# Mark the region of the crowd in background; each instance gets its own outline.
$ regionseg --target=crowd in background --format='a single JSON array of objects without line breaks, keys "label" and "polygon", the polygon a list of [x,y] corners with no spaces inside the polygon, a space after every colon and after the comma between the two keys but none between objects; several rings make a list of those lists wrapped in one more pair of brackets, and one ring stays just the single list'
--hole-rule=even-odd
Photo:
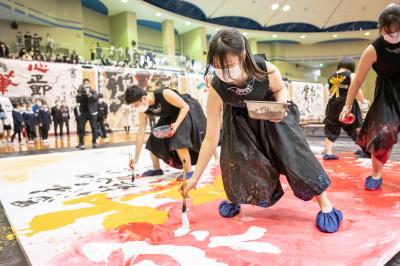
[{"label": "crowd in background", "polygon": [[44,39],[36,33],[33,34],[33,37],[29,31],[24,34],[18,32],[16,36],[16,52],[12,52],[9,45],[4,42],[0,41],[0,58],[7,58],[31,61],[40,61],[60,63],[81,64],[90,65],[90,64],[110,66],[126,67],[148,69],[159,69],[163,67],[173,65],[183,71],[190,72],[194,72],[199,63],[188,55],[171,58],[162,54],[158,54],[153,50],[139,50],[134,40],[132,46],[123,48],[121,45],[115,46],[112,43],[110,47],[103,47],[98,43],[93,42],[90,48],[90,60],[86,60],[83,56],[79,55],[75,50],[69,51],[58,46],[53,37],[48,33]]},{"label": "crowd in background", "polygon": [[[12,119],[11,121],[0,104],[0,144],[26,145],[24,144],[33,145],[35,141],[44,143],[42,145],[48,145],[48,138],[49,132],[53,127],[56,140],[63,140],[65,135],[70,136],[70,125],[71,113],[74,112],[78,133],[81,139],[86,134],[84,125],[86,121],[82,121],[88,109],[84,107],[86,103],[79,103],[73,108],[69,107],[64,100],[56,100],[54,106],[50,108],[44,100],[38,98],[31,102],[25,103],[17,102],[13,102]],[[95,93],[95,103],[91,103],[91,114],[86,117],[90,120],[95,143],[99,136],[107,141],[107,133],[111,132],[107,122],[108,110],[108,106],[104,101],[104,95]]]}]

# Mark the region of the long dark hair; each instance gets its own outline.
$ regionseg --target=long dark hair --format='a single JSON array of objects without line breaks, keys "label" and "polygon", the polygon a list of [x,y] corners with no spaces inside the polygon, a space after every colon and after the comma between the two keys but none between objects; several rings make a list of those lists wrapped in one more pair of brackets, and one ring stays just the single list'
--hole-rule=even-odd
[{"label": "long dark hair", "polygon": [[268,72],[261,69],[257,64],[255,58],[251,52],[247,39],[236,29],[232,28],[223,28],[215,33],[211,38],[209,44],[209,50],[207,56],[207,65],[205,74],[205,78],[209,74],[211,66],[214,66],[215,61],[219,62],[219,63],[224,74],[227,73],[227,76],[230,76],[229,69],[226,62],[226,56],[229,54],[235,55],[241,58],[242,53],[245,52],[246,54],[245,59],[242,63],[243,69],[246,74],[251,78],[254,78],[258,80],[264,80],[268,78]]},{"label": "long dark hair", "polygon": [[393,24],[396,28],[396,32],[400,31],[400,5],[398,4],[392,4],[388,6],[380,13],[378,20],[379,28],[381,32],[383,28],[387,33],[391,33],[390,28]]}]

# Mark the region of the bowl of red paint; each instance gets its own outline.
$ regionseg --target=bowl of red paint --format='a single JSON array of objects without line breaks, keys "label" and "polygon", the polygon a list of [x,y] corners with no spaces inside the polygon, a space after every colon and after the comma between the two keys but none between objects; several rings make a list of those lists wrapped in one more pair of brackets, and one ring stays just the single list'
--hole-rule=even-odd
[{"label": "bowl of red paint", "polygon": [[345,124],[350,124],[354,123],[355,119],[355,115],[351,113],[350,113],[343,119],[339,121]]},{"label": "bowl of red paint", "polygon": [[247,100],[249,101],[243,101],[246,103],[248,111],[249,116],[254,119],[263,120],[280,120],[284,118],[285,116],[286,111],[287,107],[291,104],[287,103],[278,102],[264,101],[253,101]]},{"label": "bowl of red paint", "polygon": [[163,126],[157,127],[152,130],[152,132],[154,135],[156,137],[160,139],[168,138],[171,137],[172,127],[171,125],[167,125]]}]

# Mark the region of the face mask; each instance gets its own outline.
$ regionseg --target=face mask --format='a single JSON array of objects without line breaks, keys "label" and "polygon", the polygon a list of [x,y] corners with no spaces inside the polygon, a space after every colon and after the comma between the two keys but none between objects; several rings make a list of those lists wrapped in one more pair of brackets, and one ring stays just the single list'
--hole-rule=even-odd
[{"label": "face mask", "polygon": [[396,44],[400,42],[400,32],[394,32],[396,33],[386,34],[388,33],[383,34],[384,40],[389,43],[394,44]]},{"label": "face mask", "polygon": [[148,110],[149,106],[147,104],[143,104],[138,107],[136,109],[137,112],[142,112],[140,113],[145,112]]},{"label": "face mask", "polygon": [[239,65],[234,66],[236,67],[229,68],[229,76],[225,77],[223,72],[222,69],[215,69],[215,72],[218,77],[223,81],[228,83],[232,82],[238,78],[241,74],[242,72]]}]

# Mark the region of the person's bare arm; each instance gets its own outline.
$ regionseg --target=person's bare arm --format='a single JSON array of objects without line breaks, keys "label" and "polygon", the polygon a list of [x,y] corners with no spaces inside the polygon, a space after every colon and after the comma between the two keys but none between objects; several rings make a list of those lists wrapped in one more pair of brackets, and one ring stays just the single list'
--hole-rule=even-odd
[{"label": "person's bare arm", "polygon": [[178,116],[176,120],[173,125],[173,134],[174,134],[176,130],[181,124],[189,111],[189,105],[176,93],[172,90],[168,89],[163,90],[163,95],[166,101],[172,105],[180,109]]},{"label": "person's bare arm", "polygon": [[135,157],[131,160],[129,162],[129,166],[132,168],[134,168],[135,163],[139,160],[139,157],[141,152],[145,137],[145,131],[147,126],[148,116],[144,113],[139,113],[139,126],[138,131],[136,135],[135,148]]},{"label": "person's bare arm", "polygon": [[354,79],[351,83],[348,92],[345,105],[339,119],[343,120],[350,112],[354,101],[359,91],[361,86],[365,79],[370,69],[373,64],[377,60],[377,56],[375,48],[370,44],[364,51],[361,57]]},{"label": "person's bare arm", "polygon": [[210,88],[207,103],[207,126],[206,135],[201,147],[197,164],[192,177],[187,183],[186,187],[181,187],[180,190],[183,195],[186,196],[188,192],[196,186],[200,178],[214,153],[215,150],[218,144],[220,132],[221,119],[222,107],[223,103],[220,97],[213,88]]}]

